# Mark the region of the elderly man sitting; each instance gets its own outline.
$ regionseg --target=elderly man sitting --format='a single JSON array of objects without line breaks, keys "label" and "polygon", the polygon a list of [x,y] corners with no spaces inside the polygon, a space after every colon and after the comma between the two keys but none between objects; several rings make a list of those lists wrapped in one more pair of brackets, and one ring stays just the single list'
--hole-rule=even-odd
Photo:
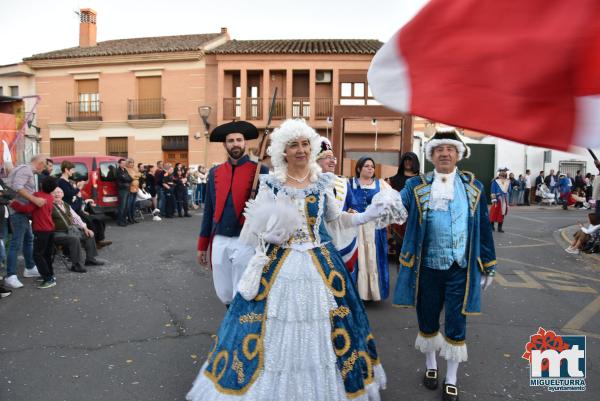
[{"label": "elderly man sitting", "polygon": [[[55,226],[55,233],[54,240],[55,244],[60,245],[66,248],[72,263],[71,271],[82,273],[88,271],[81,265],[92,266],[103,265],[104,263],[95,259],[98,254],[94,238],[94,234],[85,224],[73,209],[67,204],[63,202],[63,198],[64,194],[61,188],[57,187],[53,192],[54,202],[52,216]],[[84,262],[82,246],[85,250],[85,260]]]}]

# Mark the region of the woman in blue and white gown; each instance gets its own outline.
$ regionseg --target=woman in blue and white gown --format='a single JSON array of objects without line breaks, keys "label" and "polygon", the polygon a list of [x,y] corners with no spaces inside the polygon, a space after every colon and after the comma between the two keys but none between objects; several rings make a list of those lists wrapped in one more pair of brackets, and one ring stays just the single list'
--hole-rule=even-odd
[{"label": "woman in blue and white gown", "polygon": [[287,120],[272,135],[269,151],[274,169],[273,175],[261,176],[259,195],[246,209],[246,223],[240,238],[258,245],[256,254],[250,261],[238,287],[240,292],[236,295],[218,331],[208,357],[186,399],[194,401],[345,401],[351,399],[361,401],[379,401],[379,389],[385,389],[385,374],[380,363],[364,307],[337,251],[330,241],[325,222],[342,218],[341,228],[356,226],[381,217],[383,205],[376,205],[359,214],[344,214],[334,205],[333,174],[322,174],[314,159],[319,149],[319,135],[302,120]]},{"label": "woman in blue and white gown", "polygon": [[[360,298],[366,301],[378,301],[385,300],[389,295],[390,279],[389,275],[388,256],[387,229],[376,227],[374,222],[370,222],[359,227],[358,246],[358,267],[353,274],[356,282]],[[375,177],[375,161],[369,157],[362,157],[357,162],[355,170],[356,175],[351,182],[351,190],[354,201],[353,208],[359,212],[364,212],[371,203],[374,197],[382,191],[391,188],[384,180]]]}]

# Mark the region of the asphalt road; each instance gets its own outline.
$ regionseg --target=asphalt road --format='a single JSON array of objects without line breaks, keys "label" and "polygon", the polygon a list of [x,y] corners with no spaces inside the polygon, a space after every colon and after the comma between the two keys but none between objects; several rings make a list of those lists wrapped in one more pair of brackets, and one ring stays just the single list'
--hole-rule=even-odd
[{"label": "asphalt road", "polygon": [[[101,251],[100,257],[110,262],[85,274],[70,273],[57,262],[57,287],[39,291],[31,279],[24,279],[25,286],[0,302],[0,401],[83,401],[106,400],[182,401],[197,374],[225,310],[214,294],[210,275],[195,264],[195,248],[200,218],[198,213],[193,218],[146,222],[125,228],[109,226],[106,235],[116,243]],[[557,230],[586,218],[586,212],[532,208],[514,208],[505,225],[506,234],[495,233],[499,267],[496,283],[485,293],[483,315],[469,318],[468,335],[469,361],[461,365],[459,372],[460,400],[600,400],[600,259],[569,255],[563,251],[564,244]],[[415,310],[394,308],[388,301],[367,307],[381,358],[388,376],[388,389],[381,394],[384,401],[409,400],[440,400],[440,393],[427,390],[420,383],[424,366],[423,356],[412,347],[417,331]],[[551,393],[542,388],[530,388],[528,362],[521,358],[526,343],[540,326],[564,334],[587,334],[587,392]],[[445,363],[439,362],[443,376]]]}]

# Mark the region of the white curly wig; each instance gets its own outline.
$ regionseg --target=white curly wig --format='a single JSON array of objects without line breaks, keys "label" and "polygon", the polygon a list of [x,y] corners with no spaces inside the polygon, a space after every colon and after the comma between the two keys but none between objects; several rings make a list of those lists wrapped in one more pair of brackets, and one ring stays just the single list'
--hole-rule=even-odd
[{"label": "white curly wig", "polygon": [[287,163],[285,159],[285,150],[287,145],[291,142],[298,139],[305,138],[310,141],[311,149],[311,153],[309,159],[309,169],[310,167],[309,180],[315,183],[321,170],[320,166],[316,162],[316,157],[320,151],[321,143],[321,138],[316,131],[312,128],[302,119],[288,119],[281,124],[279,128],[275,129],[270,136],[270,145],[267,152],[271,158],[271,162],[274,169],[274,176],[283,183],[287,181]]}]

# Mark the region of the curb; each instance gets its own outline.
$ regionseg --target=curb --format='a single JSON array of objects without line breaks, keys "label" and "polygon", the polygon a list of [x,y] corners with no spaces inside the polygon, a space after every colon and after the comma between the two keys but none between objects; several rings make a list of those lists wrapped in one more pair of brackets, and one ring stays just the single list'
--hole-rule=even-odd
[{"label": "curb", "polygon": [[[574,226],[569,226],[571,227],[566,227],[559,230],[561,237],[567,244],[571,244],[571,240],[569,238],[567,234],[568,229]],[[600,256],[596,254],[589,254],[581,252],[580,252],[579,256],[589,257],[593,259],[598,260],[600,263]]]}]

